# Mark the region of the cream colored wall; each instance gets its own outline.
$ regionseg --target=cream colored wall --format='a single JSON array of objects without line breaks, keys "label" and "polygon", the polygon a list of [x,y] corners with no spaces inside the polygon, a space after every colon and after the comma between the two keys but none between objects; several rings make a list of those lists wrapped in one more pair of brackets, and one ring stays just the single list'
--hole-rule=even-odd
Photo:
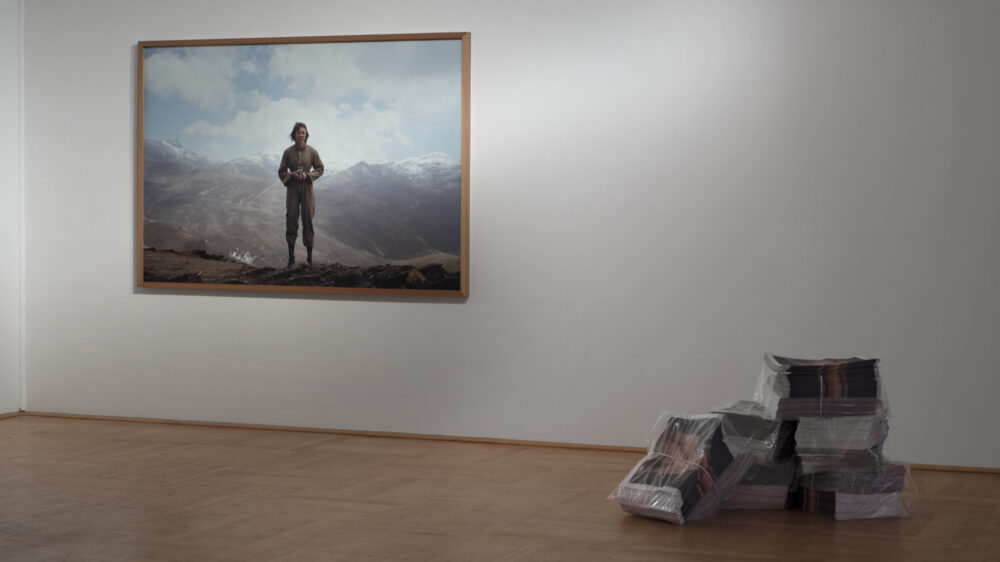
[{"label": "cream colored wall", "polygon": [[21,294],[20,285],[22,269],[21,264],[20,151],[20,33],[20,2],[16,0],[1,0],[0,5],[0,76],[4,77],[0,82],[0,413],[16,412],[20,407],[21,369]]},{"label": "cream colored wall", "polygon": [[[1000,467],[993,350],[1000,337],[999,167],[1000,101],[1000,5],[970,1],[801,2],[796,0],[437,2],[302,0],[291,14],[264,0],[195,2],[28,0],[25,25],[27,297],[27,408],[33,410],[623,445],[640,445],[660,410],[696,413],[751,394],[763,352],[816,357],[856,354],[883,358],[883,374],[893,414],[888,450],[893,457],[920,463]],[[143,40],[423,32],[472,32],[471,298],[466,302],[405,299],[321,298],[143,292],[134,288],[136,42]]]}]

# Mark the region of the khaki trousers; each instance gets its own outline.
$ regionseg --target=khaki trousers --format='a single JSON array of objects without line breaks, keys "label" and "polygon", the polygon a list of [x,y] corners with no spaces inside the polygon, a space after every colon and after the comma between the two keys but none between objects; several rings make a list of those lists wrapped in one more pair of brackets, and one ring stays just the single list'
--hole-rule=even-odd
[{"label": "khaki trousers", "polygon": [[315,202],[312,183],[305,181],[293,181],[287,186],[286,203],[286,241],[293,246],[297,238],[299,219],[301,215],[303,230],[303,243],[308,248],[313,248],[314,232],[312,220],[315,213]]}]

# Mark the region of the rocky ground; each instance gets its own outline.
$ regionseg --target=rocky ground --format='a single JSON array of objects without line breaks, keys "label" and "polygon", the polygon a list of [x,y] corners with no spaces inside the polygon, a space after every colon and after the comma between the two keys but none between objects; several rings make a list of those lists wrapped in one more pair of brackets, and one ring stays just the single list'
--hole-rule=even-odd
[{"label": "rocky ground", "polygon": [[429,264],[420,266],[387,264],[368,267],[355,267],[338,264],[312,264],[298,263],[288,269],[278,269],[270,267],[258,267],[199,250],[181,252],[146,248],[143,254],[143,277],[146,282],[193,283],[237,285],[274,285],[297,286],[411,289],[438,290],[460,290],[460,273],[447,271],[441,264]]}]

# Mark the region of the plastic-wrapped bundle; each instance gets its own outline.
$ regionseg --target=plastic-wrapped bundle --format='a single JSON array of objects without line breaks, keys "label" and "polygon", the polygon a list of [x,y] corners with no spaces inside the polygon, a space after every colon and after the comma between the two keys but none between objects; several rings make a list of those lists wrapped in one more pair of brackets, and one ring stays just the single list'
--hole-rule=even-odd
[{"label": "plastic-wrapped bundle", "polygon": [[865,470],[834,470],[800,477],[792,506],[806,511],[831,515],[838,520],[863,519],[905,516],[909,514],[916,494],[909,480],[909,465],[887,462],[876,468]]},{"label": "plastic-wrapped bundle", "polygon": [[798,466],[792,457],[778,461],[769,463],[752,465],[738,485],[734,487],[732,494],[722,505],[722,509],[785,509],[788,505],[790,493],[793,489],[796,479]]},{"label": "plastic-wrapped bundle", "polygon": [[810,360],[789,358],[766,353],[755,393],[755,401],[761,403],[768,417],[790,420],[805,416],[817,417],[859,415],[887,415],[878,369],[878,359],[855,358]]},{"label": "plastic-wrapped bundle", "polygon": [[729,498],[720,506],[725,509],[785,509],[790,490],[793,486],[797,472],[797,465],[793,458],[795,442],[793,436],[797,422],[766,418],[762,405],[751,401],[737,401],[722,408],[712,409],[713,413],[723,414],[723,428],[724,440],[733,452],[746,452],[752,456],[755,464],[751,466],[739,483],[734,487]]},{"label": "plastic-wrapped bundle", "polygon": [[651,435],[648,453],[629,473],[609,498],[618,502],[626,512],[681,524],[713,515],[753,462],[753,457],[745,452],[733,454],[724,440],[723,415],[682,416],[668,413],[661,415]]},{"label": "plastic-wrapped bundle", "polygon": [[797,453],[801,460],[803,475],[837,469],[870,469],[882,463],[882,446],[888,435],[888,422],[884,416],[843,416],[841,417],[801,417],[798,422],[795,437]]},{"label": "plastic-wrapped bundle", "polygon": [[795,443],[793,437],[795,430],[795,422],[785,421],[766,417],[763,406],[756,402],[740,400],[721,408],[712,409],[712,413],[723,415],[723,439],[733,454],[748,453],[754,457],[755,462],[763,464],[793,455]]},{"label": "plastic-wrapped bundle", "polygon": [[611,496],[626,512],[682,524],[688,519],[693,508],[704,495],[704,485],[701,481],[705,469],[699,465],[683,460],[659,454],[649,454],[632,470]]}]

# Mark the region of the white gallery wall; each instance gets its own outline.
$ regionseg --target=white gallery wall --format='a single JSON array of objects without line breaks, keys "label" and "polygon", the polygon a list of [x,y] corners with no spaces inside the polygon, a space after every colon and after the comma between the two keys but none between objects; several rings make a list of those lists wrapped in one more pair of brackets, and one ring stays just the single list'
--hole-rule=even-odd
[{"label": "white gallery wall", "polygon": [[20,55],[20,8],[18,0],[0,0],[0,102],[0,265],[0,351],[0,414],[14,412],[20,408],[21,357],[21,252],[20,166]]},{"label": "white gallery wall", "polygon": [[[921,463],[999,468],[1000,381],[991,354],[1000,340],[1000,64],[1000,3],[967,0],[739,1],[370,1],[301,0],[291,16],[272,2],[260,1],[26,0],[24,34],[26,401],[27,410],[639,446],[661,410],[695,414],[751,395],[764,352],[810,357],[857,355],[879,357],[892,415],[887,452],[893,458]],[[471,201],[471,296],[468,301],[156,292],[135,289],[136,43],[143,40],[394,33],[468,30],[472,35]],[[286,131],[275,131],[276,148],[287,144]]]}]

